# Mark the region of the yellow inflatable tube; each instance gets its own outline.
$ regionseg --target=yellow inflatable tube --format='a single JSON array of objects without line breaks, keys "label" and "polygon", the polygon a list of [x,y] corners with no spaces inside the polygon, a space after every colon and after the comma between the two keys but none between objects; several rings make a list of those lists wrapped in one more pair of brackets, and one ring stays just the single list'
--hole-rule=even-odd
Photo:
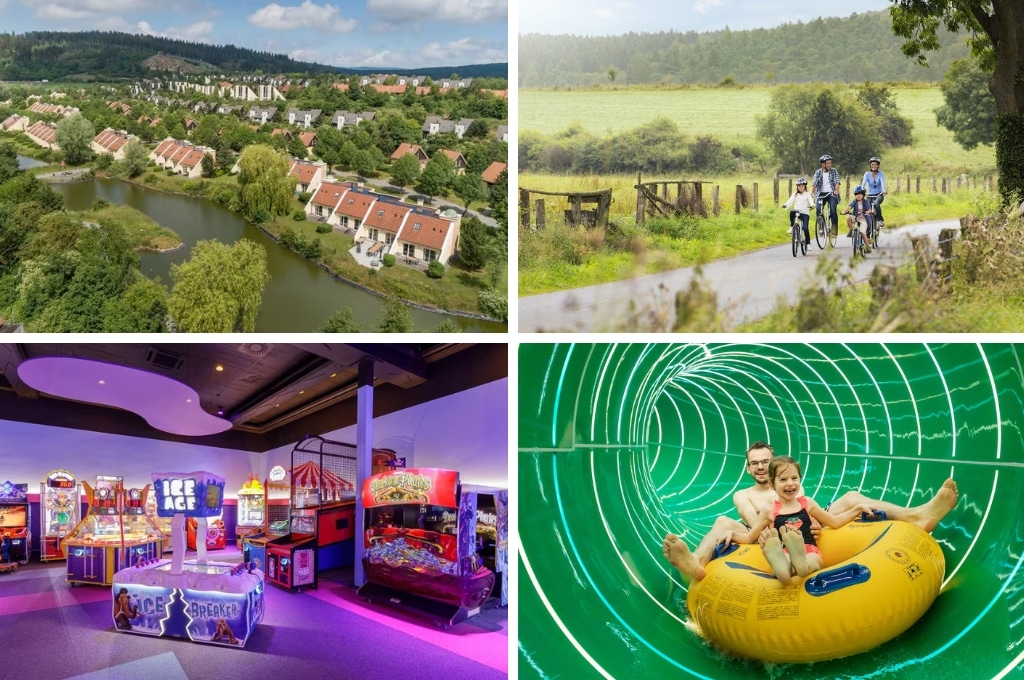
[{"label": "yellow inflatable tube", "polygon": [[783,586],[774,576],[758,545],[746,545],[707,564],[705,578],[690,585],[687,601],[690,616],[702,634],[717,647],[738,656],[770,662],[805,663],[837,658],[866,651],[904,632],[924,614],[937,596],[946,570],[942,551],[931,535],[911,523],[891,521],[857,522],[836,530],[824,529],[818,542],[826,567],[803,578],[795,577],[790,586]]}]

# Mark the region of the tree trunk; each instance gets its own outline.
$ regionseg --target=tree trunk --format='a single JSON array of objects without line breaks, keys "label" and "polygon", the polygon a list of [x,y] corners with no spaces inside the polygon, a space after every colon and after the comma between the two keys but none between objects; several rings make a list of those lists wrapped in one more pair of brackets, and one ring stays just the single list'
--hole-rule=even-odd
[{"label": "tree trunk", "polygon": [[995,133],[997,167],[1000,173],[999,190],[1006,204],[1014,193],[1024,197],[1024,60],[1024,4],[1019,0],[992,0],[992,13],[990,21],[983,25],[995,49],[996,65],[989,87],[994,97],[998,115]]}]

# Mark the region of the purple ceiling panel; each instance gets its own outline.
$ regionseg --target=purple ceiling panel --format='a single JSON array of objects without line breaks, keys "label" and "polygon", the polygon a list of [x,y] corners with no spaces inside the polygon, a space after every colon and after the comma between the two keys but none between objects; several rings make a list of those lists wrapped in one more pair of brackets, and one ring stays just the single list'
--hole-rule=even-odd
[{"label": "purple ceiling panel", "polygon": [[136,413],[154,428],[170,433],[188,436],[200,436],[220,433],[233,427],[229,421],[209,414],[201,408],[199,396],[191,387],[170,378],[138,369],[85,359],[66,357],[40,357],[24,361],[18,367],[18,376],[30,387],[52,396],[115,407]]}]

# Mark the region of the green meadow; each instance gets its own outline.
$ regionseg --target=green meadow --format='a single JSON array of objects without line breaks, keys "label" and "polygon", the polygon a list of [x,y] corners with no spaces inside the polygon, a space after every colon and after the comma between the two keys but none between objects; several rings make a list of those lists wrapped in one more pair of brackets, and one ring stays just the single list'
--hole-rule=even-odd
[{"label": "green meadow", "polygon": [[[594,90],[519,90],[519,130],[554,134],[575,126],[598,136],[625,131],[661,116],[674,121],[687,136],[711,134],[725,143],[754,140],[756,136],[756,117],[766,110],[773,88],[768,86],[759,87],[664,89],[609,88]],[[882,150],[883,169],[890,172],[957,174],[962,173],[981,174],[994,172],[994,150],[989,146],[966,151],[953,141],[952,133],[936,124],[934,110],[944,102],[938,86],[916,87],[890,87],[902,114],[913,121],[914,145],[910,147]],[[844,169],[840,163],[837,167],[844,172],[861,172],[865,169]]]}]

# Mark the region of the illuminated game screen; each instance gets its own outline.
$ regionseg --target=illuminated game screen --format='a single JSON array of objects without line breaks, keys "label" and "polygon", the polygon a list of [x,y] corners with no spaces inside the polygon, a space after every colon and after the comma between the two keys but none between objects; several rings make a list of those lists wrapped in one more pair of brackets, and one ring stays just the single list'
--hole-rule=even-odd
[{"label": "illuminated game screen", "polygon": [[27,505],[0,505],[0,528],[18,528],[27,526]]}]

